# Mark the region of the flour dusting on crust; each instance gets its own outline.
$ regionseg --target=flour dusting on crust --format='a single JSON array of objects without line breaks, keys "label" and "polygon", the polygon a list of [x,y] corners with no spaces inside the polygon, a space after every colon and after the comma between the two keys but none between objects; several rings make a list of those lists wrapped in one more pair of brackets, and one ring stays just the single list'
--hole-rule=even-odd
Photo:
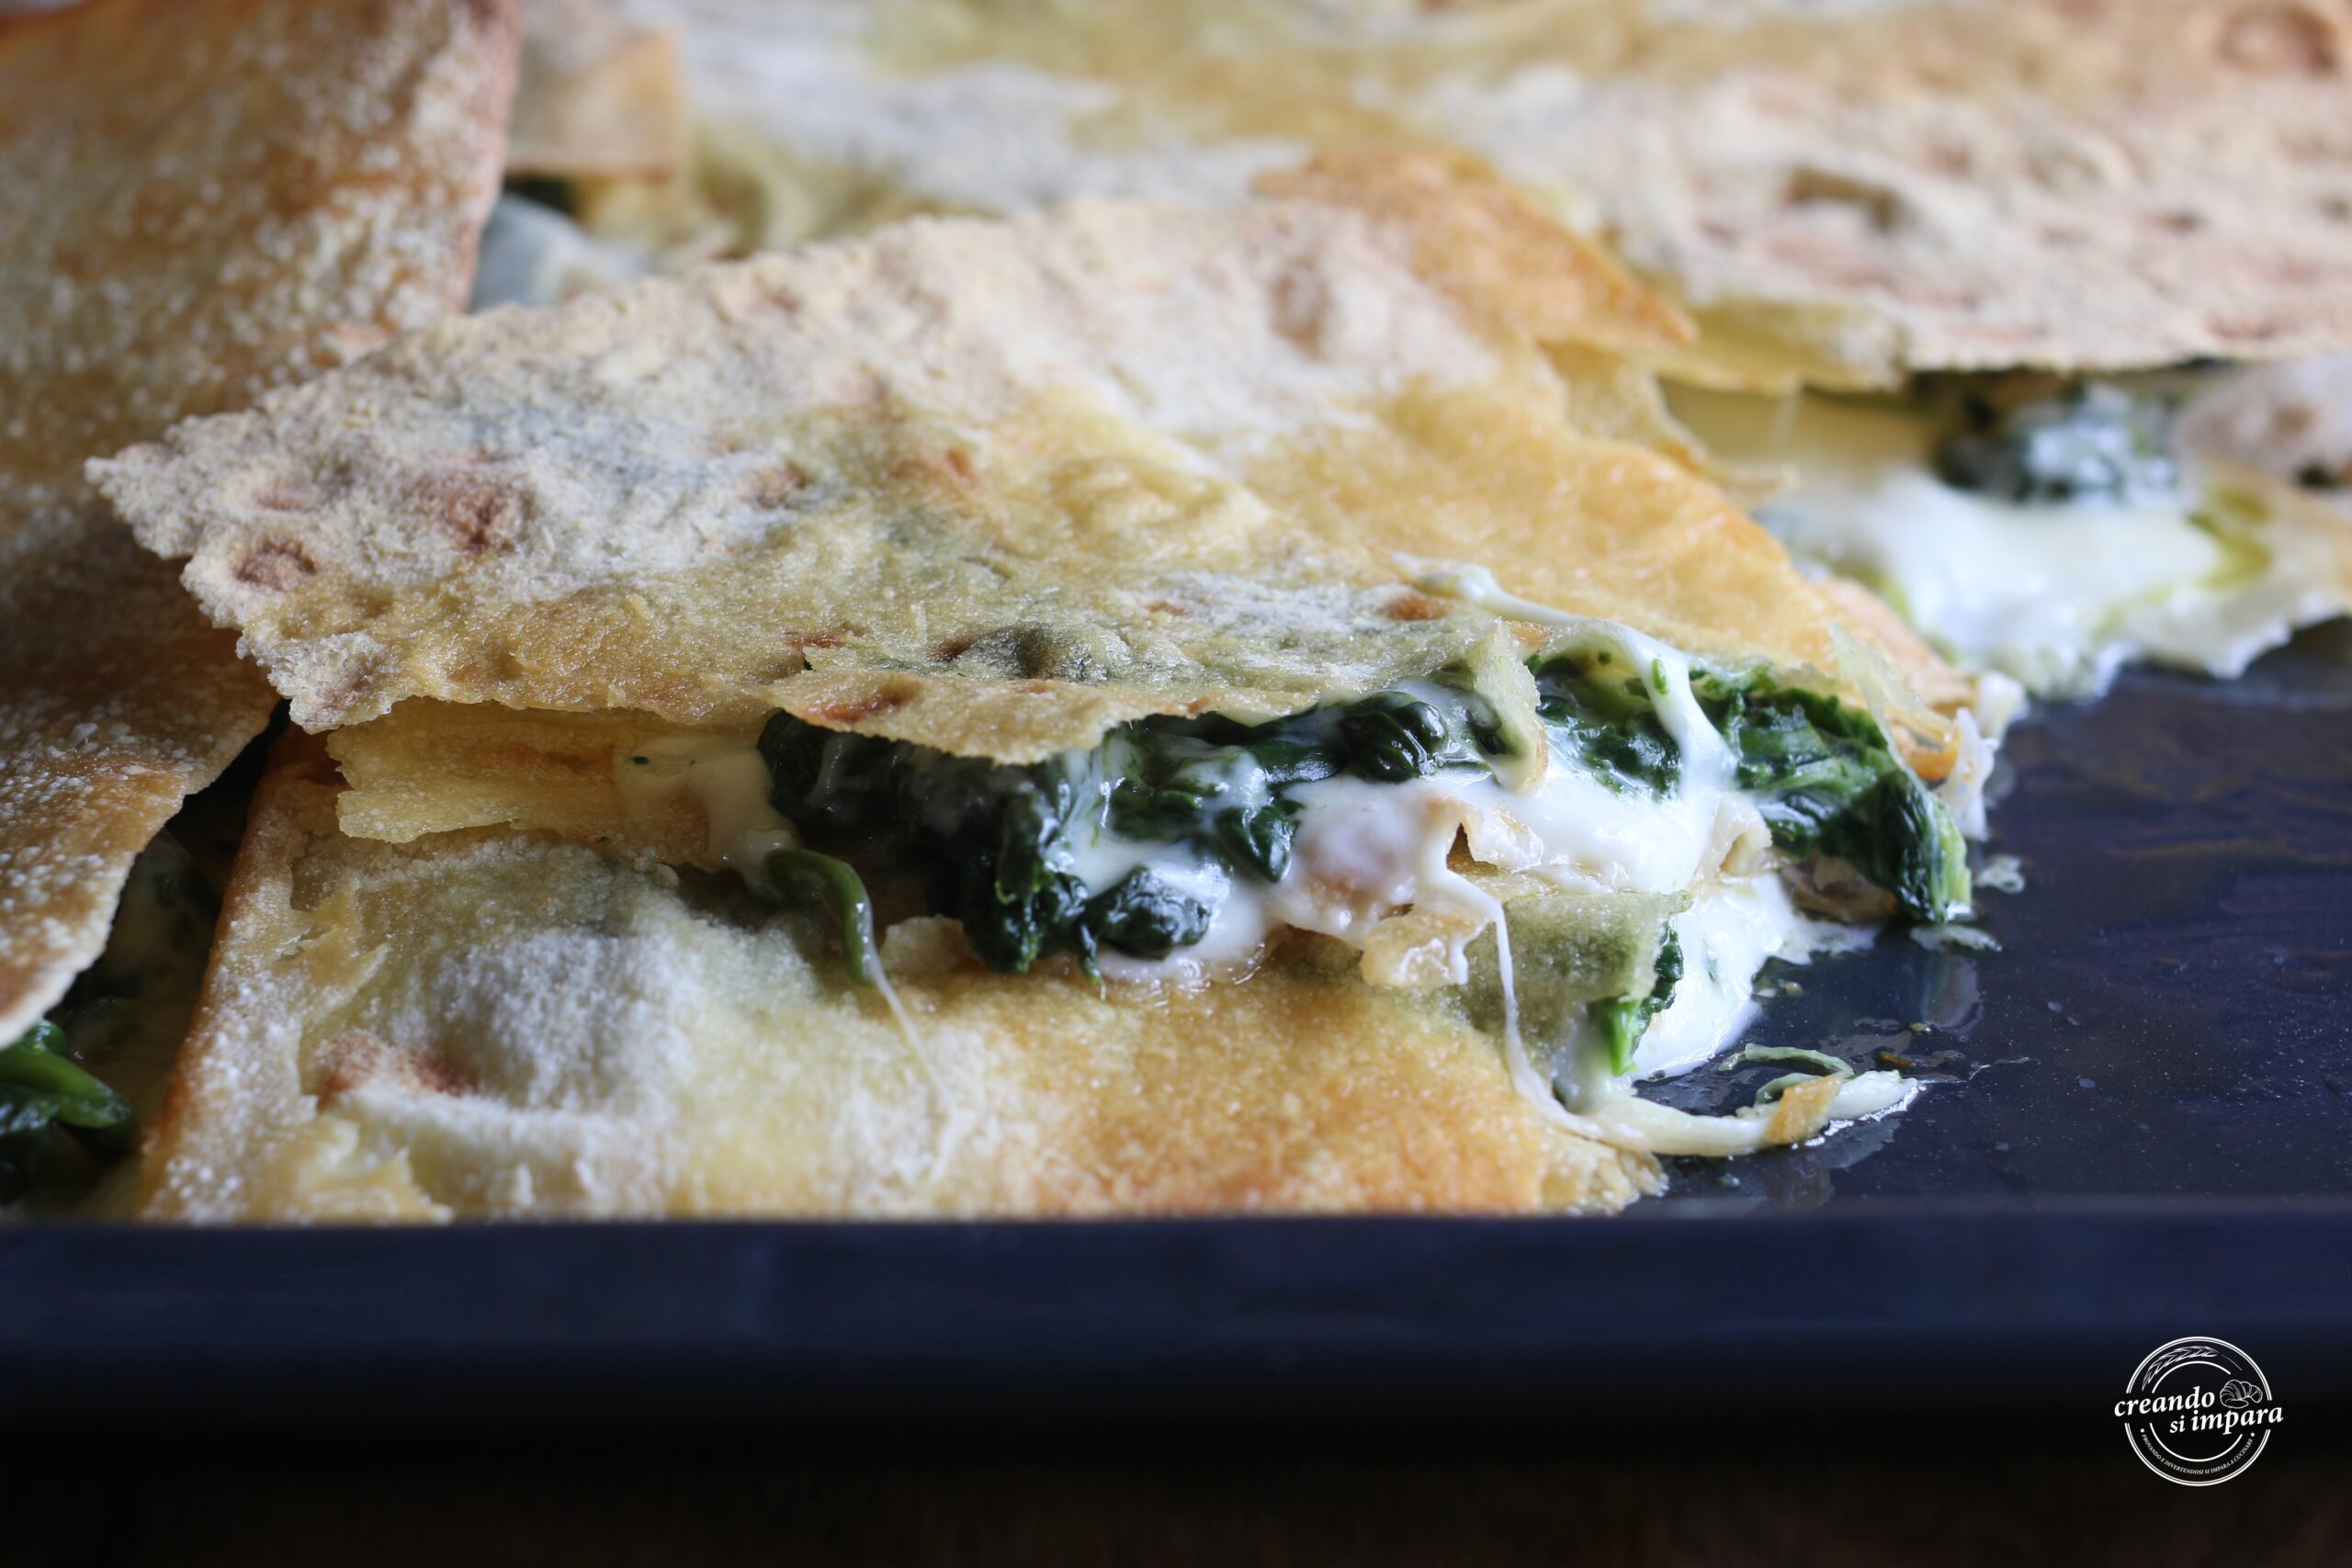
[{"label": "flour dusting on crust", "polygon": [[0,24],[0,1042],[13,1038],[58,998],[99,950],[131,859],[187,795],[212,778],[266,720],[273,694],[171,579],[137,547],[80,474],[85,460],[351,358],[461,302],[477,231],[493,190],[514,45],[512,9],[495,3],[311,4],[285,0],[99,0],[54,15]]},{"label": "flour dusting on crust", "polygon": [[[211,1222],[426,1221],[504,1215],[1021,1216],[1301,1211],[1611,1212],[1661,1185],[1656,1161],[1561,1131],[1517,1093],[1489,1037],[1429,997],[1362,984],[1346,964],[1284,963],[1241,985],[1146,1006],[1107,997],[1074,975],[994,976],[922,919],[894,929],[885,957],[940,1075],[934,1081],[872,996],[842,984],[795,920],[670,873],[528,833],[448,833],[398,846],[338,836],[334,771],[308,737],[285,742],[257,800],[201,1010],[144,1169],[148,1217]],[[959,1135],[943,1146],[940,1122],[952,1111]]]},{"label": "flour dusting on crust", "polygon": [[2130,368],[2199,357],[2279,358],[2352,347],[2352,14],[2324,0],[1928,0],[1914,5],[1690,4],[1669,0],[1557,0],[1428,8],[1302,0],[1236,7],[1204,0],[1127,0],[1046,13],[970,0],[673,0],[701,113],[775,150],[735,164],[760,198],[732,209],[750,243],[775,244],[914,209],[1011,211],[1078,194],[1238,200],[1253,179],[1338,141],[1429,141],[1480,152],[1704,315],[1709,339],[1686,367],[1720,378],[1868,385],[1931,367]]},{"label": "flour dusting on crust", "polygon": [[[499,310],[409,333],[361,365],[94,465],[91,471],[150,547],[191,558],[187,580],[316,729],[376,717],[402,698],[650,712],[683,725],[757,723],[780,706],[817,722],[1021,761],[1089,742],[1141,714],[1292,710],[1441,666],[1483,637],[1489,616],[1408,588],[1432,558],[1488,560],[1531,599],[1633,622],[1692,650],[1831,669],[1826,608],[1772,541],[1702,480],[1662,457],[1579,434],[1560,378],[1521,316],[1555,331],[1673,342],[1679,322],[1616,276],[1562,288],[1561,255],[1581,254],[1471,170],[1410,157],[1335,162],[1292,197],[1224,210],[1095,202],[1005,222],[944,219],[527,312]],[[1430,197],[1458,180],[1470,215]]]}]

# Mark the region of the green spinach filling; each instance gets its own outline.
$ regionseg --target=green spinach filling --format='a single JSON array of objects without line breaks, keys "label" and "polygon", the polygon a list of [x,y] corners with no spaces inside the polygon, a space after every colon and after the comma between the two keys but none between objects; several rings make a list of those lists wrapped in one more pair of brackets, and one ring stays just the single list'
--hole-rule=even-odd
[{"label": "green spinach filling", "polygon": [[1952,408],[1957,425],[1936,446],[1932,462],[1939,478],[1953,487],[2020,505],[2122,504],[2166,499],[2177,493],[2179,468],[2173,443],[2171,411],[2163,400],[2102,383],[2075,383],[2049,396],[2020,395],[1997,380],[1929,389],[1929,397]]},{"label": "green spinach filling", "polygon": [[1670,1003],[1684,972],[1684,956],[1679,934],[1670,924],[1665,928],[1657,949],[1653,987],[1648,996],[1610,998],[1591,1005],[1588,1015],[1607,1048],[1611,1075],[1623,1075],[1631,1069],[1638,1044],[1650,1021]]},{"label": "green spinach filling", "polygon": [[[957,920],[980,958],[1000,973],[1019,974],[1053,953],[1069,953],[1091,975],[1103,950],[1155,960],[1202,942],[1239,881],[1278,884],[1289,874],[1306,786],[1340,776],[1392,785],[1446,771],[1499,774],[1510,755],[1510,727],[1465,668],[1256,726],[1220,716],[1143,719],[1111,731],[1096,748],[1023,766],[958,757],[911,743],[826,729],[779,712],[759,738],[775,809],[826,854],[808,852],[800,869],[850,925],[871,919],[856,877],[829,853],[922,869],[927,911]],[[1867,711],[1763,676],[1701,669],[1692,679],[1698,705],[1733,752],[1737,786],[1751,795],[1776,843],[1793,860],[1818,853],[1843,858],[1917,919],[1939,920],[1969,897],[1964,847],[1952,816],[1899,760]],[[1614,649],[1598,649],[1531,660],[1543,734],[1555,760],[1618,792],[1664,798],[1679,787],[1685,758],[1657,708],[1668,684],[1663,668],[1634,669]],[[1648,1021],[1672,999],[1683,957],[1669,931],[1649,994],[1602,1005],[1598,1013],[1622,1072]],[[1105,886],[1083,874],[1125,858],[1132,866]]]},{"label": "green spinach filling", "polygon": [[62,1031],[44,1020],[0,1053],[0,1202],[15,1201],[31,1187],[46,1159],[54,1128],[62,1128],[95,1153],[108,1158],[129,1151],[133,1115],[128,1100],[72,1060]]},{"label": "green spinach filling", "polygon": [[1572,762],[1613,789],[1663,796],[1676,789],[1680,773],[1680,753],[1656,709],[1656,698],[1664,684],[1660,671],[1634,672],[1612,649],[1601,649],[1588,654],[1562,654],[1531,662],[1538,694],[1538,712],[1550,737],[1555,756]]},{"label": "green spinach filling", "polygon": [[[959,921],[978,955],[1000,973],[1018,974],[1052,953],[1069,953],[1091,969],[1102,948],[1155,960],[1203,940],[1238,876],[1276,884],[1288,874],[1300,808],[1293,794],[1302,785],[1341,775],[1396,784],[1444,770],[1487,769],[1508,749],[1490,704],[1443,677],[1256,726],[1222,718],[1148,718],[1115,729],[1094,749],[1025,766],[958,757],[909,743],[823,729],[780,712],[765,727],[758,745],[771,773],[773,807],[805,835],[824,843],[876,833],[898,838],[895,859],[927,867],[926,908]],[[1108,887],[1091,891],[1080,870],[1081,851],[1107,835],[1156,852]]]},{"label": "green spinach filling", "polygon": [[1951,812],[1896,758],[1872,716],[1834,696],[1783,686],[1760,671],[1735,677],[1703,671],[1693,677],[1694,695],[1736,757],[1736,783],[1752,795],[1778,847],[1793,861],[1818,853],[1843,859],[1873,886],[1893,896],[1906,917],[1937,923],[1971,899],[1964,839]]}]

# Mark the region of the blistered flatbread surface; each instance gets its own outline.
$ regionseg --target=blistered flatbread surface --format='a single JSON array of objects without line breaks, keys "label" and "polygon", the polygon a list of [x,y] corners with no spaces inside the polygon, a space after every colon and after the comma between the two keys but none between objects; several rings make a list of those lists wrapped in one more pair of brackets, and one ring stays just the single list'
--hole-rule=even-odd
[{"label": "blistered flatbread surface", "polygon": [[1492,161],[1701,312],[1707,334],[1687,373],[1742,383],[1869,384],[1928,367],[2142,367],[2205,355],[2283,358],[2352,344],[2352,267],[2344,259],[2352,209],[2352,14],[2321,0],[1967,0],[1872,6],[1550,0],[1488,6],[1111,4],[1067,9],[967,1],[866,5],[840,0],[678,0],[695,93],[725,157],[702,197],[740,244],[775,245],[918,209],[1012,211],[1073,194],[1237,198],[1253,178],[1333,142],[1416,141],[1464,146]]},{"label": "blistered flatbread surface", "polygon": [[192,1220],[426,1220],[503,1214],[1031,1215],[1260,1211],[1614,1209],[1657,1185],[1654,1162],[1576,1137],[1544,1120],[1512,1086],[1490,1036],[1422,996],[1365,986],[1347,962],[1282,964],[1245,984],[1157,1001],[1103,996],[1075,974],[997,977],[933,920],[897,927],[886,953],[913,1028],[903,1033],[874,995],[846,986],[808,927],[718,885],[526,833],[443,834],[405,847],[348,840],[336,833],[333,767],[297,737],[258,798],[208,992],[145,1166],[149,1215]]},{"label": "blistered flatbread surface", "polygon": [[503,310],[411,333],[360,366],[94,468],[145,544],[190,561],[187,580],[315,729],[371,718],[410,697],[572,710],[639,709],[684,725],[744,725],[781,707],[818,721],[1018,761],[1091,741],[1109,726],[1148,713],[1279,713],[1438,668],[1489,632],[1492,615],[1418,586],[1434,564],[1473,560],[1528,600],[1623,621],[1695,652],[1827,671],[1838,665],[1825,604],[1774,543],[1703,480],[1667,457],[1579,433],[1559,373],[1517,320],[1533,296],[1564,336],[1591,316],[1670,342],[1676,325],[1637,294],[1558,296],[1544,231],[1428,217],[1371,171],[1362,186],[1220,210],[1098,203],[1007,223],[940,220],[527,313]]},{"label": "blistered flatbread surface", "polygon": [[513,14],[500,4],[313,5],[239,0],[99,0],[64,12],[0,24],[0,1040],[14,1039],[98,952],[130,860],[187,794],[212,777],[266,722],[273,694],[171,579],[137,548],[80,474],[85,460],[352,357],[461,300],[474,239],[496,177],[497,133],[513,73]]}]

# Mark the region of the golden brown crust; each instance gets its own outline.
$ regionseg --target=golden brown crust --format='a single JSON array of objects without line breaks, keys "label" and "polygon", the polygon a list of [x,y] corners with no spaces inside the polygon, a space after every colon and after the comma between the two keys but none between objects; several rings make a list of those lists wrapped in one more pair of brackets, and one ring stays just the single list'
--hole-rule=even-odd
[{"label": "golden brown crust", "polygon": [[[876,209],[1007,211],[1069,194],[1237,194],[1254,175],[1339,140],[1425,141],[1466,146],[1565,212],[1702,318],[1705,338],[1671,363],[1714,384],[1882,386],[1920,368],[2126,368],[2215,356],[2271,359],[2352,347],[2352,15],[2336,0],[1930,0],[1881,6],[1612,0],[1520,0],[1505,6],[1160,0],[1047,9],[956,0],[900,7],[855,0],[782,0],[766,9],[688,0],[684,26],[700,112],[757,128],[776,156],[743,166],[776,191],[754,207],[770,237],[801,238]],[[1023,95],[997,86],[1023,67],[1036,73]]]},{"label": "golden brown crust", "polygon": [[560,709],[637,709],[686,726],[756,724],[779,706],[815,722],[1021,761],[1091,742],[1110,726],[1148,713],[1289,711],[1440,667],[1487,634],[1491,616],[1410,586],[1435,563],[1475,561],[1528,600],[1626,622],[1701,654],[1837,669],[1825,608],[1777,545],[1702,479],[1647,451],[1579,436],[1561,376],[1514,319],[1518,300],[1542,296],[1546,327],[1566,335],[1586,320],[1656,335],[1672,321],[1617,286],[1558,290],[1559,238],[1472,173],[1459,175],[1479,219],[1446,218],[1426,185],[1454,175],[1408,155],[1402,183],[1364,164],[1321,170],[1317,188],[1348,201],[1273,200],[1230,211],[1091,203],[1009,223],[939,220],[531,312],[499,311],[410,334],[360,366],[92,468],[147,545],[191,559],[187,580],[214,615],[238,625],[305,727],[349,724],[412,697]]},{"label": "golden brown crust", "polygon": [[1529,197],[1468,155],[1437,149],[1358,145],[1329,148],[1303,166],[1262,175],[1254,186],[1262,195],[1355,208],[1399,223],[1415,236],[1414,270],[1476,310],[1536,342],[1628,354],[1668,351],[1691,344],[1695,332],[1682,313],[1633,279],[1613,257],[1543,214]]},{"label": "golden brown crust", "polygon": [[291,0],[96,0],[0,29],[0,1039],[14,1038],[98,952],[130,860],[189,792],[208,782],[265,723],[273,696],[171,581],[143,559],[80,476],[82,462],[187,416],[241,405],[262,389],[345,361],[463,300],[475,237],[492,192],[514,40],[511,8],[495,3],[303,4]]},{"label": "golden brown crust", "polygon": [[498,164],[499,129],[512,88],[515,17],[499,1],[96,0],[0,33],[0,181],[13,283],[0,297],[0,376],[9,416],[0,426],[0,468],[56,482],[75,474],[85,457],[117,449],[193,414],[242,405],[265,389],[349,362],[395,333],[435,319],[462,302]]},{"label": "golden brown crust", "polygon": [[[0,1040],[12,1040],[62,996],[74,976],[101,953],[130,861],[193,791],[217,775],[266,722],[275,697],[252,669],[234,660],[233,637],[206,625],[169,570],[148,556],[90,499],[78,508],[42,509],[11,538],[0,539]],[[0,513],[11,499],[0,480]]]},{"label": "golden brown crust", "polygon": [[2352,344],[2352,268],[2344,262],[2352,145],[2346,12],[2336,4],[2227,0],[1998,0],[1894,7],[1883,15],[1668,26],[1613,79],[1533,130],[1529,161],[1587,196],[1627,259],[1811,380],[1832,386],[1929,368],[2132,368],[2207,356],[2275,359]]},{"label": "golden brown crust", "polygon": [[254,807],[197,1026],[148,1152],[146,1214],[199,1221],[422,1219],[494,1214],[1083,1214],[1320,1211],[1520,1212],[1616,1208],[1658,1185],[1656,1164],[1561,1132],[1518,1095],[1493,1040],[1431,997],[1367,986],[1347,963],[1298,958],[1193,997],[1102,996],[1074,974],[990,975],[935,920],[895,927],[885,954],[922,1043],[909,1044],[871,994],[854,991],[788,917],[763,916],[666,872],[528,834],[445,834],[407,845],[361,844],[337,835],[333,769],[308,737],[284,742]]},{"label": "golden brown crust", "polygon": [[[419,701],[402,704],[382,718],[334,732],[326,742],[346,786],[339,799],[338,825],[349,836],[403,843],[431,833],[501,825],[549,831],[578,842],[619,846],[674,864],[701,863],[707,854],[707,826],[701,811],[684,797],[661,803],[629,801],[616,778],[621,766],[650,740],[677,734],[675,727],[639,713],[571,713]],[[729,738],[748,742],[756,733],[746,729]]]},{"label": "golden brown crust", "polygon": [[675,34],[636,24],[608,0],[525,0],[522,11],[522,51],[508,140],[506,167],[508,174],[563,178],[665,175],[684,162],[688,136],[688,122]]}]

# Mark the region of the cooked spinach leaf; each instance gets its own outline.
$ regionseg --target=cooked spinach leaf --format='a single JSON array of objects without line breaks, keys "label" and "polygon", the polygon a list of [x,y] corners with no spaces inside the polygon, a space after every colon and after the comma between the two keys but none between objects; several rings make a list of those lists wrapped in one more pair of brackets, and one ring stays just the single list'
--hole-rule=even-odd
[{"label": "cooked spinach leaf", "polygon": [[1608,1045],[1611,1075],[1622,1075],[1631,1070],[1637,1047],[1651,1021],[1669,1005],[1684,973],[1684,956],[1679,934],[1671,925],[1666,926],[1658,946],[1653,988],[1646,997],[1612,998],[1590,1005],[1590,1022]]},{"label": "cooked spinach leaf", "polygon": [[1655,691],[1637,677],[1626,674],[1606,649],[1591,654],[1562,654],[1532,664],[1539,694],[1538,710],[1556,750],[1573,757],[1588,771],[1615,790],[1663,796],[1673,792],[1679,778],[1679,753],[1655,710]]},{"label": "cooked spinach leaf", "polygon": [[[1463,668],[1258,726],[1224,718],[1149,718],[1118,728],[1093,749],[1024,766],[954,756],[909,743],[827,730],[778,713],[760,738],[776,809],[819,844],[928,868],[927,909],[958,920],[982,960],[1009,975],[1066,952],[1091,972],[1102,949],[1157,959],[1203,940],[1239,877],[1277,884],[1289,874],[1301,809],[1295,789],[1338,776],[1394,784],[1448,770],[1493,773],[1511,752],[1501,716]],[[1894,756],[1867,713],[1818,694],[1702,669],[1693,689],[1739,760],[1737,783],[1754,794],[1777,842],[1797,857],[1817,852],[1844,857],[1920,919],[1939,919],[1968,895],[1964,862],[1951,818]],[[1642,671],[1602,649],[1532,660],[1542,728],[1554,753],[1620,791],[1664,797],[1679,784],[1683,761],[1656,706],[1666,684],[1662,662]],[[1629,1052],[1648,1015],[1634,1010],[1625,1017]]]},{"label": "cooked spinach leaf", "polygon": [[1869,882],[1893,895],[1907,915],[1924,921],[1941,921],[1971,897],[1964,841],[1951,814],[1900,761],[1870,713],[1832,695],[1781,685],[1760,671],[1734,676],[1707,671],[1692,682],[1701,705],[1736,753],[1737,784],[1753,795],[1777,845],[1794,859],[1819,852],[1849,862]]},{"label": "cooked spinach leaf", "polygon": [[1207,934],[1217,907],[1201,891],[1189,891],[1147,867],[1138,867],[1088,903],[1085,920],[1104,945],[1148,960],[1163,958],[1178,948],[1195,944]]},{"label": "cooked spinach leaf", "polygon": [[44,1161],[53,1128],[62,1127],[94,1152],[109,1157],[128,1151],[132,1124],[132,1111],[127,1100],[71,1060],[63,1032],[44,1020],[0,1053],[0,1202],[14,1201],[29,1189]]},{"label": "cooked spinach leaf", "polygon": [[1954,395],[1960,424],[1937,446],[1932,458],[1937,475],[1949,485],[2021,505],[2058,505],[2088,502],[2117,504],[2170,496],[2177,491],[2180,472],[2172,442],[2170,412],[2161,401],[2107,384],[2085,382],[2025,401],[2004,400],[1993,387],[1967,388]]},{"label": "cooked spinach leaf", "polygon": [[[1289,790],[1340,774],[1394,784],[1445,769],[1485,769],[1507,749],[1493,710],[1472,690],[1444,676],[1253,727],[1225,718],[1142,720],[1114,731],[1094,750],[1023,767],[953,756],[920,746],[826,730],[778,713],[760,739],[775,808],[803,832],[833,841],[876,831],[898,839],[897,852],[930,868],[927,908],[960,921],[981,959],[1002,973],[1020,973],[1051,953],[1070,953],[1090,969],[1100,948],[1156,959],[1204,937],[1238,874],[1277,883],[1288,874],[1299,812]],[[1107,836],[1129,842],[1159,865],[1134,867],[1114,885],[1092,892],[1080,874],[1081,853]]]},{"label": "cooked spinach leaf", "polygon": [[782,849],[768,853],[763,868],[771,884],[781,892],[808,888],[831,904],[841,927],[843,956],[854,982],[869,987],[877,985],[881,967],[874,931],[871,899],[859,874],[843,861],[803,849]]},{"label": "cooked spinach leaf", "polygon": [[1442,707],[1424,695],[1403,691],[1379,692],[1339,710],[1338,727],[1345,771],[1375,781],[1398,783],[1427,775],[1447,766],[1476,766],[1484,761],[1472,737],[1465,693]]}]

